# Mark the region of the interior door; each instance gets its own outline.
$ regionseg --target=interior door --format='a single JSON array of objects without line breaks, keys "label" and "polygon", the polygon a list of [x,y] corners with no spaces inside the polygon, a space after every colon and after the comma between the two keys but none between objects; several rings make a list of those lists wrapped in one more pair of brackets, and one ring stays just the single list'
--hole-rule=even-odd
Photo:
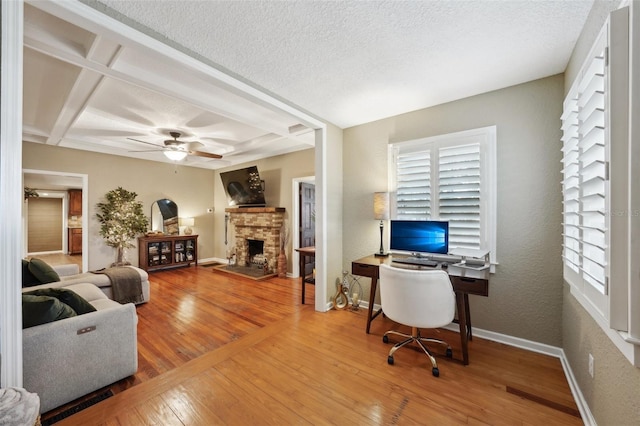
[{"label": "interior door", "polygon": [[[300,207],[300,216],[299,220],[300,226],[300,247],[310,247],[315,246],[315,184],[301,182],[299,187]],[[313,257],[306,256],[305,259],[305,263],[304,276],[311,274],[315,265]]]}]

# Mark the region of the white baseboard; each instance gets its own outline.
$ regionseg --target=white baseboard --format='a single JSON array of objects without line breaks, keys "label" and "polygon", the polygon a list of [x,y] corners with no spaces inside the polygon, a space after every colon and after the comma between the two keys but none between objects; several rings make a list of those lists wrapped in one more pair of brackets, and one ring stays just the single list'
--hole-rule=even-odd
[{"label": "white baseboard", "polygon": [[[563,349],[558,347],[503,334],[477,328],[473,327],[472,332],[474,337],[482,338],[500,343],[543,354],[559,358],[568,383],[584,424],[588,426],[596,426],[596,422],[593,416],[575,377]],[[442,328],[459,333],[459,326],[454,323]],[[374,304],[374,311],[378,310],[380,306]],[[363,307],[368,308],[368,303],[364,302]]]}]

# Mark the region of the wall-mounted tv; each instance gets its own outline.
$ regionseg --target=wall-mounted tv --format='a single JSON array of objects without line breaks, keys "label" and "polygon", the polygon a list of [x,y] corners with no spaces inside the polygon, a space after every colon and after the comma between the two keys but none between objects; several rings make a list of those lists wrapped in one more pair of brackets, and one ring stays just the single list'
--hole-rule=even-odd
[{"label": "wall-mounted tv", "polygon": [[448,254],[449,232],[448,222],[444,221],[416,220],[417,221],[405,220],[391,220],[391,230],[390,247],[392,251],[396,251],[416,253],[425,253]]},{"label": "wall-mounted tv", "polygon": [[229,205],[241,207],[252,206],[266,206],[264,195],[263,182],[260,177],[257,166],[252,166],[246,168],[220,173],[220,175],[227,197]]}]

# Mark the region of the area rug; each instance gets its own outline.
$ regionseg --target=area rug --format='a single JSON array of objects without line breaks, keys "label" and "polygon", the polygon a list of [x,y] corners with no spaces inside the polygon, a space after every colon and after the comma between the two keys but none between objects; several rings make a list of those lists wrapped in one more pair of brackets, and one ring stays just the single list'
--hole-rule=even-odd
[{"label": "area rug", "polygon": [[66,410],[55,415],[50,418],[41,421],[41,426],[48,426],[56,423],[66,418],[102,401],[114,395],[110,389],[84,401]]}]

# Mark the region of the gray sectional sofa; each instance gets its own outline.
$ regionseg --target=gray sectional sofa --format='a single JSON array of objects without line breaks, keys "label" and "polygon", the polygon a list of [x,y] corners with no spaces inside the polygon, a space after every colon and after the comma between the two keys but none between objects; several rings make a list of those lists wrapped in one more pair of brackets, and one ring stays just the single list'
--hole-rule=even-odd
[{"label": "gray sectional sofa", "polygon": [[[110,293],[107,276],[98,274],[73,274],[64,278],[65,273],[73,272],[74,268],[67,266],[54,268],[61,277],[61,281],[25,288],[23,292],[44,288],[65,288],[73,291],[91,304],[96,311],[23,329],[23,350],[24,388],[39,395],[41,414],[134,374],[138,367],[137,344],[137,316],[135,304],[121,304],[107,297]],[[143,293],[145,301],[149,300],[149,285],[147,273],[137,268],[143,280]]]}]

